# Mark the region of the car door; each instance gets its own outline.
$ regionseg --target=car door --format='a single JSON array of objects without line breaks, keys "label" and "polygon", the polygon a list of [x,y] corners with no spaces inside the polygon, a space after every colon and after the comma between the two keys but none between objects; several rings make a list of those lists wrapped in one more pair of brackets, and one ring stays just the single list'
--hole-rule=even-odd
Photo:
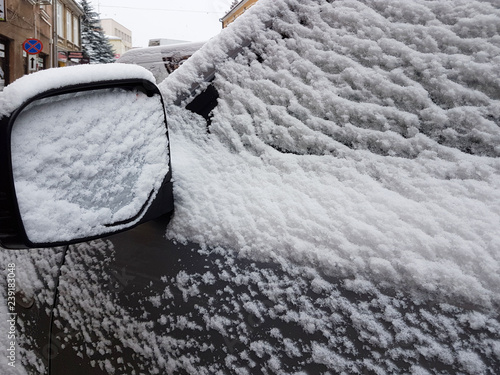
[{"label": "car door", "polygon": [[191,374],[230,373],[264,374],[269,373],[326,373],[370,371],[385,373],[410,373],[424,369],[432,373],[473,373],[495,371],[499,361],[487,348],[497,342],[496,323],[479,310],[467,306],[423,303],[404,291],[395,293],[355,279],[330,277],[308,267],[249,261],[223,249],[207,249],[192,243],[182,244],[165,238],[166,221],[156,220],[105,239],[69,246],[61,273],[56,307],[53,318],[50,343],[40,346],[47,335],[49,305],[24,311],[23,320],[27,327],[34,325],[36,330],[24,329],[33,341],[23,349],[40,357],[28,357],[28,373],[36,373],[36,363],[44,363],[52,374],[107,374],[111,373],[162,374],[187,373]]}]

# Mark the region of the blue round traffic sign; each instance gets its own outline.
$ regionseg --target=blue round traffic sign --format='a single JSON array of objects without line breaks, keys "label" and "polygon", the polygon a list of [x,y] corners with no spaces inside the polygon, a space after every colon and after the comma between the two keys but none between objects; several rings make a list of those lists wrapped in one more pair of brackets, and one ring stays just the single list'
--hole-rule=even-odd
[{"label": "blue round traffic sign", "polygon": [[36,54],[40,53],[43,49],[43,44],[40,40],[36,39],[28,39],[24,41],[23,46],[23,50],[25,51],[29,54]]}]

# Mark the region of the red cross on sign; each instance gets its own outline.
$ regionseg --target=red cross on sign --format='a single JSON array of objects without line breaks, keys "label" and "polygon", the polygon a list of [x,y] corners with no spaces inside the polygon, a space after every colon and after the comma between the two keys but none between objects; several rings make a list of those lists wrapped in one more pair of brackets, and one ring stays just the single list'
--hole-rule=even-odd
[{"label": "red cross on sign", "polygon": [[27,39],[23,44],[23,50],[27,52],[29,54],[36,54],[40,53],[43,49],[43,44],[40,40],[36,39]]}]

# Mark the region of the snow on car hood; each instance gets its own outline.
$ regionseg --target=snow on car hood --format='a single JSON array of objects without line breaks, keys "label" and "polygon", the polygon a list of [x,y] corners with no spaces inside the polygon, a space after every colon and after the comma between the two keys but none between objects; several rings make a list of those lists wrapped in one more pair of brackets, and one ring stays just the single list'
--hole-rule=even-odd
[{"label": "snow on car hood", "polygon": [[500,304],[500,9],[496,1],[394,1],[259,0],[258,4],[206,45],[160,85],[170,103],[187,98],[197,82],[215,72],[213,83],[219,94],[217,107],[213,110],[209,132],[204,118],[171,104],[169,109],[172,134],[172,159],[175,182],[176,212],[167,234],[173,238],[235,249],[242,255],[259,260],[278,259],[315,267],[328,274],[370,280],[379,285],[492,307]]}]

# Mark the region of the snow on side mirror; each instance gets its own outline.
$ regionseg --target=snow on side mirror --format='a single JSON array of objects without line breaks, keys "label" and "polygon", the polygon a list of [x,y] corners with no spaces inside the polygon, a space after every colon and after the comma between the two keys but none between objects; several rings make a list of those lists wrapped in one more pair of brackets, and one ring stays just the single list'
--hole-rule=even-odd
[{"label": "snow on side mirror", "polygon": [[161,95],[154,83],[141,79],[126,79],[113,81],[102,81],[63,87],[39,94],[27,101],[8,117],[2,119],[1,132],[0,233],[0,244],[7,248],[25,248],[58,246],[87,240],[118,232],[172,211],[173,207],[168,137],[164,107]]}]

